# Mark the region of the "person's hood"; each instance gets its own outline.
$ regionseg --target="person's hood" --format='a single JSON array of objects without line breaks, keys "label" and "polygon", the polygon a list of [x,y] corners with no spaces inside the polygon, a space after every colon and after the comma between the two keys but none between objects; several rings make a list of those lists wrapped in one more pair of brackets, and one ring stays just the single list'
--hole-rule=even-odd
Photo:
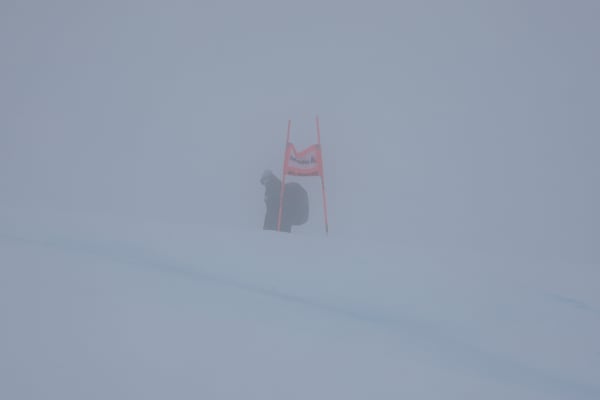
[{"label": "person's hood", "polygon": [[273,174],[271,170],[268,169],[264,171],[261,177],[260,181],[262,185],[266,185],[269,182],[273,180],[278,180],[278,178]]}]

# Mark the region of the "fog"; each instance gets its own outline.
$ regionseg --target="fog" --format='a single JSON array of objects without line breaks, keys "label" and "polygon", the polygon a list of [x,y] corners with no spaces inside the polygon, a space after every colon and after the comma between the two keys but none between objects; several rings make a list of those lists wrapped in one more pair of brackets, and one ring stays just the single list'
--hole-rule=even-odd
[{"label": "fog", "polygon": [[[569,261],[594,262],[600,261],[600,165],[597,154],[600,144],[600,3],[593,1],[400,2],[282,1],[1,1],[0,10],[0,207],[26,209],[49,214],[66,211],[142,220],[157,220],[260,230],[264,215],[263,188],[258,181],[265,167],[281,172],[287,122],[292,120],[292,140],[300,149],[316,140],[315,117],[320,117],[331,235],[364,238],[428,247],[451,246],[514,252]],[[311,221],[297,233],[323,234],[322,207],[319,180],[302,178],[311,195]]]}]

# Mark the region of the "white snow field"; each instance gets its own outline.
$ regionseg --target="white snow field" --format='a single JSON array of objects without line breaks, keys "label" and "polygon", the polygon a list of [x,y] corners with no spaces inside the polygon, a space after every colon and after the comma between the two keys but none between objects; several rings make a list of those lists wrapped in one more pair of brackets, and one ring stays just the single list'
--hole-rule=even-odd
[{"label": "white snow field", "polygon": [[460,251],[429,249],[310,234],[287,234],[247,230],[234,231],[207,226],[171,225],[157,221],[116,220],[106,217],[44,213],[5,208],[0,215],[0,399],[515,399],[600,399],[600,274],[597,266],[542,263]]},{"label": "white snow field", "polygon": [[[600,22],[600,1],[522,0],[472,1],[210,0],[0,0],[0,400],[494,400],[600,400]],[[319,116],[330,236],[324,235],[320,179],[297,177],[309,192],[311,218],[291,235],[263,231],[265,188],[258,182],[265,168],[281,174],[288,121],[292,121],[290,141],[300,150],[315,144]]]}]

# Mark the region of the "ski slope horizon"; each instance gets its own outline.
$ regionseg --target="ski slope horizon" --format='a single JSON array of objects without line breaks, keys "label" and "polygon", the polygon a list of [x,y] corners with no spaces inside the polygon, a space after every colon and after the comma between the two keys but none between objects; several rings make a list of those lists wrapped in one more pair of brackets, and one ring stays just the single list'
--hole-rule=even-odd
[{"label": "ski slope horizon", "polygon": [[474,253],[447,253],[331,237],[228,229],[76,215],[36,216],[13,212],[1,214],[3,230],[0,234],[0,312],[2,316],[2,398],[165,398],[350,398],[434,398],[595,399],[600,393],[600,349],[596,343],[600,327],[600,301],[596,286],[600,275],[595,265],[539,265],[509,258],[501,260]]}]

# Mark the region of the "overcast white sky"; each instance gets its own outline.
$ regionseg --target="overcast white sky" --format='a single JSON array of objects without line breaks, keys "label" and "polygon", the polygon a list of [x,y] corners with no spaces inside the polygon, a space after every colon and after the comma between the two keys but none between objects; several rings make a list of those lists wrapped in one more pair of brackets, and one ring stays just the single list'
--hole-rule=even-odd
[{"label": "overcast white sky", "polygon": [[[260,229],[264,212],[263,189],[258,182],[264,167],[280,171],[288,118],[292,120],[292,138],[299,148],[315,140],[314,115],[320,115],[332,234],[377,237],[420,244],[447,243],[533,249],[578,260],[600,261],[600,162],[597,154],[600,147],[600,3],[596,1],[311,1],[31,1],[1,0],[0,11],[0,206],[100,213]],[[311,222],[303,232],[322,231],[319,184],[306,181],[311,193]]]}]

